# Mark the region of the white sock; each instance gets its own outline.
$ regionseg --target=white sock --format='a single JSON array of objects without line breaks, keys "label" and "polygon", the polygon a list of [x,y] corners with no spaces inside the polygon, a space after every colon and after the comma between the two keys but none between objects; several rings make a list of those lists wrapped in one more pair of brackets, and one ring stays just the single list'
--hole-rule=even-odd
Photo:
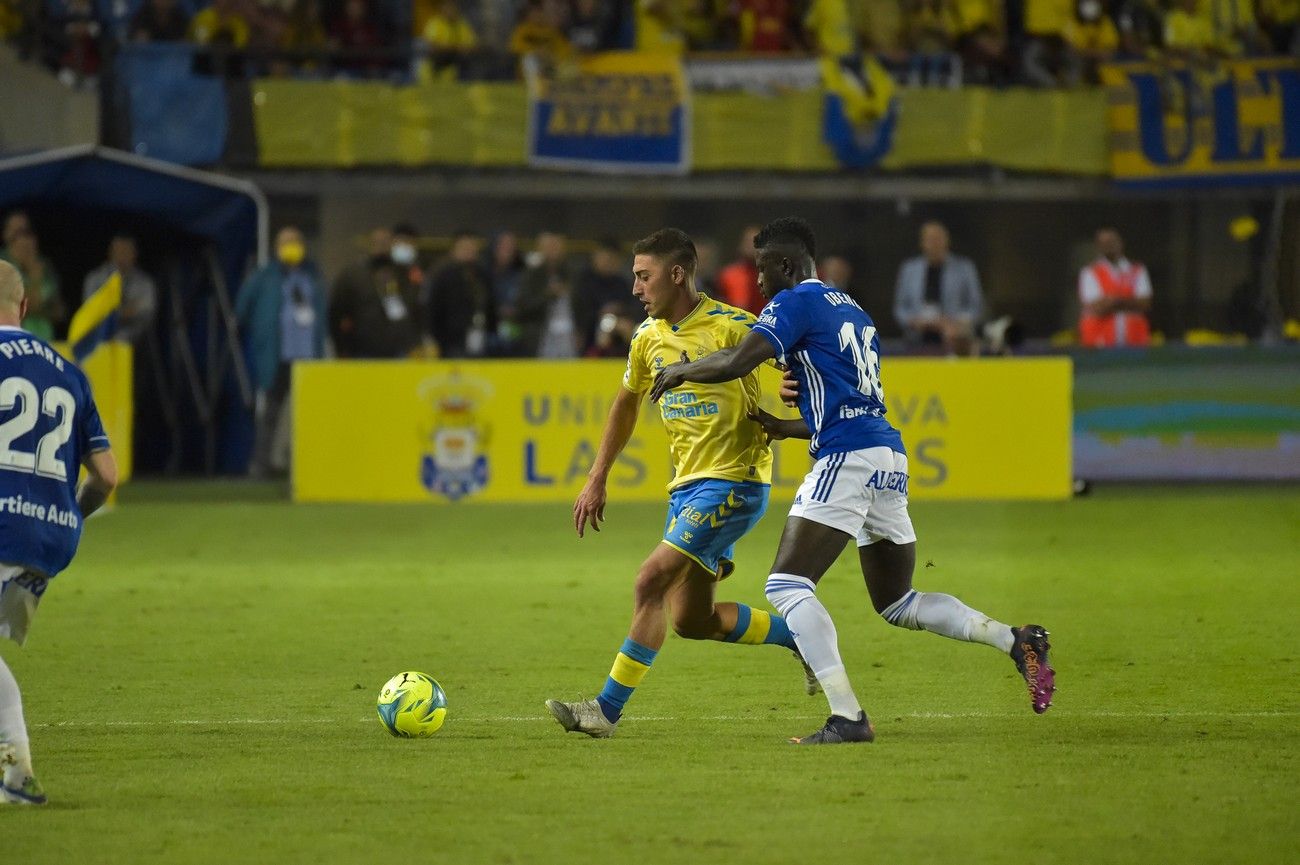
[{"label": "white sock", "polygon": [[912,590],[880,613],[890,624],[913,630],[924,630],[958,640],[980,643],[996,648],[1005,653],[1009,653],[1014,643],[1014,635],[1009,625],[998,622],[971,608],[952,596],[940,593],[929,593]]},{"label": "white sock", "polygon": [[0,658],[0,743],[6,743],[15,747],[17,763],[6,768],[4,774],[4,783],[8,786],[19,787],[32,772],[30,746],[22,712],[21,697],[16,680],[2,658]]},{"label": "white sock", "polygon": [[814,594],[815,584],[806,578],[785,574],[770,574],[766,587],[766,596],[784,618],[804,659],[813,671],[822,687],[829,702],[832,714],[856,720],[862,710],[854,693],[838,651],[836,630],[830,615]]}]

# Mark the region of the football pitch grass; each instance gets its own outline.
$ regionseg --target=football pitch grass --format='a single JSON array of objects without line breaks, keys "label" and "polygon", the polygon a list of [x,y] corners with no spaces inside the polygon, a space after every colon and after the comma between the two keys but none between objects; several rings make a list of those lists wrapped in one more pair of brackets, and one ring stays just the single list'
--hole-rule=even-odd
[{"label": "football pitch grass", "polygon": [[[114,512],[90,521],[77,562],[50,587],[26,648],[0,647],[24,689],[38,772],[52,801],[45,809],[0,807],[0,850],[10,863],[314,862],[589,863],[1279,863],[1300,861],[1300,714],[1297,612],[1300,608],[1300,490],[1293,488],[1102,488],[1088,498],[1053,504],[916,503],[920,588],[948,591],[1001,620],[1049,627],[1060,692],[1050,713],[1035,717],[1011,661],[990,649],[891,628],[871,612],[852,555],[840,559],[820,591],[837,622],[845,662],[878,731],[876,744],[798,749],[784,739],[819,727],[825,700],[803,695],[799,665],[780,649],[668,640],[611,741],[561,733],[542,701],[595,695],[626,632],[633,572],[663,526],[660,506],[610,504],[606,531],[577,541],[566,506],[293,506],[244,485],[136,486]],[[376,721],[375,695],[386,678],[412,668],[439,678],[450,698],[449,722],[434,739],[394,740]],[[738,550],[739,568],[719,596],[763,605],[762,586],[784,515],[778,505]]]}]

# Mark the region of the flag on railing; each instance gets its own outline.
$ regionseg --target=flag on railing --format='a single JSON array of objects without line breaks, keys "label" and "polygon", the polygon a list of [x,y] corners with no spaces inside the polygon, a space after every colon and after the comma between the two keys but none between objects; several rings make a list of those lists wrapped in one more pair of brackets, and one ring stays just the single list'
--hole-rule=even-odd
[{"label": "flag on railing", "polygon": [[100,345],[111,337],[116,328],[117,315],[122,303],[122,281],[120,273],[114,271],[101,287],[90,295],[73,316],[69,328],[67,340],[76,362],[80,363]]}]

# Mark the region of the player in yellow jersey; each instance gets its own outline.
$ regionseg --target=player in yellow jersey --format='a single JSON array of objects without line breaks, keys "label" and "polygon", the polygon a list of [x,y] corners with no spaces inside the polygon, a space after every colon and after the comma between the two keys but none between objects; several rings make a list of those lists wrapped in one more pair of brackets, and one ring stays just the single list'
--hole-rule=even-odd
[{"label": "player in yellow jersey", "polygon": [[[767,507],[773,458],[763,428],[748,417],[759,404],[758,371],[721,385],[693,385],[668,392],[657,403],[668,436],[674,472],[663,539],[641,565],[635,582],[633,624],[598,698],[574,703],[548,700],[546,706],[565,729],[604,739],[613,734],[624,707],[665,641],[669,615],[676,633],[685,638],[751,644],[775,644],[795,651],[794,639],[782,617],[733,602],[714,603],[716,583],[731,574],[733,544],[760,520]],[[696,359],[741,342],[756,320],[751,313],[708,298],[695,289],[696,249],[689,236],[667,227],[635,244],[633,295],[644,305],[648,317],[633,336],[623,383],[609,413],[595,462],[573,508],[574,527],[581,538],[588,524],[597,533],[604,518],[607,478],[616,458],[632,436],[642,402],[659,369],[683,359]],[[805,668],[805,689],[816,694],[815,677]]]}]

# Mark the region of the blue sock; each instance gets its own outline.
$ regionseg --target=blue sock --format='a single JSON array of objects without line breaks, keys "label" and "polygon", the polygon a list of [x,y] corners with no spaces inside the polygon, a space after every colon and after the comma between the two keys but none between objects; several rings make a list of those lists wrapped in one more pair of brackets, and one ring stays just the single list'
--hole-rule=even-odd
[{"label": "blue sock", "polygon": [[657,650],[650,649],[638,643],[629,637],[624,642],[618,654],[602,691],[596,698],[606,718],[611,722],[617,722],[621,716],[623,708],[657,656]]},{"label": "blue sock", "polygon": [[796,644],[786,622],[781,616],[759,609],[754,609],[747,605],[737,603],[738,612],[736,625],[732,632],[725,637],[723,641],[755,645],[771,643],[795,650]]}]

